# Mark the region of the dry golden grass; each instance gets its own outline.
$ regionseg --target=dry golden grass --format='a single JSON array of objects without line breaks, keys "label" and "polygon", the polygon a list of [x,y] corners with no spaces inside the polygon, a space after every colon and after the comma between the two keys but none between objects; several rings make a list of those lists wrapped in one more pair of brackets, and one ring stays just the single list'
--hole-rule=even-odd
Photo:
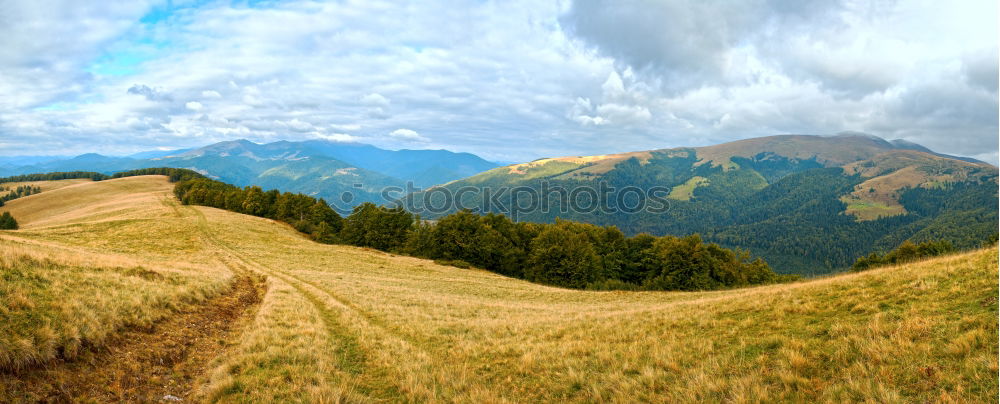
[{"label": "dry golden grass", "polygon": [[0,368],[19,368],[44,362],[60,356],[72,359],[85,345],[98,345],[116,331],[126,327],[146,327],[184,306],[202,301],[227,289],[233,273],[211,258],[211,251],[199,251],[198,242],[179,248],[177,241],[164,236],[171,233],[183,238],[176,220],[162,220],[176,211],[160,202],[169,197],[170,186],[163,177],[145,177],[126,180],[80,183],[64,187],[53,186],[41,193],[12,201],[1,209],[14,212],[25,230],[0,232],[0,362]]},{"label": "dry golden grass", "polygon": [[[280,223],[208,208],[180,206],[170,200],[147,197],[120,197],[135,210],[118,212],[101,198],[85,201],[83,196],[77,209],[53,209],[65,215],[61,222],[39,217],[25,230],[0,234],[39,251],[105,251],[144,262],[143,266],[160,272],[170,265],[203,269],[204,278],[228,278],[225,268],[262,273],[268,277],[268,291],[254,319],[228,353],[215,360],[200,392],[205,401],[240,402],[293,401],[330,402],[528,402],[537,401],[622,402],[652,401],[803,402],[982,402],[997,397],[997,249],[993,248],[914,264],[797,283],[728,291],[690,293],[573,291],[537,285],[477,270],[465,270],[359,248],[314,244]],[[172,245],[174,237],[199,241],[196,247],[176,254],[156,246]],[[110,234],[124,246],[97,240]],[[129,234],[145,243],[127,241]]]},{"label": "dry golden grass", "polygon": [[0,196],[3,196],[20,186],[24,186],[39,187],[42,192],[48,191],[84,183],[94,182],[89,179],[66,179],[68,180],[45,181],[12,182],[8,183],[0,183],[0,186],[6,190],[0,191]]}]

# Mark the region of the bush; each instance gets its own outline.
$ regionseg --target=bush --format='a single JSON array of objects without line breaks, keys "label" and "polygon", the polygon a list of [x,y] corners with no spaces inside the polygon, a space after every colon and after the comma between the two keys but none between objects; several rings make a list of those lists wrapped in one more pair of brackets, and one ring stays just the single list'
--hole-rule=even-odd
[{"label": "bush", "polygon": [[907,240],[894,250],[884,255],[873,253],[868,256],[859,258],[850,269],[856,272],[880,266],[905,263],[910,262],[924,258],[943,255],[954,251],[954,248],[950,242],[946,241],[929,241],[915,244]]},{"label": "bush", "polygon": [[468,269],[474,267],[469,263],[462,260],[452,260],[438,259],[433,261],[438,265],[450,266],[462,269]]}]

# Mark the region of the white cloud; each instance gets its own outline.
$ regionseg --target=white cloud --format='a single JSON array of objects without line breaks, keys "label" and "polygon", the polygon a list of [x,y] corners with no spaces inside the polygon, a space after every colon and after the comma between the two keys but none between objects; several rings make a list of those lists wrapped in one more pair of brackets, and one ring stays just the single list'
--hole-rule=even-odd
[{"label": "white cloud", "polygon": [[380,94],[376,93],[371,93],[366,95],[361,98],[361,102],[362,104],[370,106],[385,107],[389,106],[390,102],[387,98]]},{"label": "white cloud", "polygon": [[203,105],[199,102],[195,101],[190,101],[185,104],[185,107],[190,110],[194,111],[198,111],[202,109]]},{"label": "white cloud", "polygon": [[429,139],[421,135],[415,131],[408,129],[396,129],[389,133],[389,137],[401,140],[415,142],[429,142]]},{"label": "white cloud", "polygon": [[337,142],[346,143],[359,142],[361,139],[358,137],[347,134],[339,133],[334,133],[332,134],[316,134],[317,137],[326,140]]},{"label": "white cloud", "polygon": [[[705,144],[788,132],[821,134],[852,130],[913,140],[945,154],[974,155],[997,149],[996,4],[960,0],[944,8],[932,1],[890,2],[749,0],[741,3],[688,0],[597,0],[474,2],[458,4],[442,0],[406,6],[378,2],[286,1],[245,8],[225,2],[197,3],[153,24],[141,22],[153,3],[130,1],[40,3],[26,0],[6,0],[0,17],[0,35],[11,45],[0,48],[0,140],[5,154],[36,154],[45,149],[106,153],[139,151],[172,143],[185,148],[238,137],[259,141],[349,135],[387,148],[429,143],[422,134],[386,136],[403,127],[433,134],[433,145],[508,161],[563,154],[577,155]],[[194,115],[187,102],[203,104]]]},{"label": "white cloud", "polygon": [[329,127],[334,130],[341,131],[356,131],[361,130],[362,126],[358,124],[330,124]]}]

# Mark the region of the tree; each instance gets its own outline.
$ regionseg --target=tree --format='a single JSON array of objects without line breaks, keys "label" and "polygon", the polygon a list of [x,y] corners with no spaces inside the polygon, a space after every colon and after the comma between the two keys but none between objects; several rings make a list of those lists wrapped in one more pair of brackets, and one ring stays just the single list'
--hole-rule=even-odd
[{"label": "tree", "polygon": [[434,258],[436,241],[434,237],[434,233],[435,226],[422,220],[419,216],[416,216],[414,225],[408,235],[402,250],[406,254],[418,257],[427,258]]},{"label": "tree", "polygon": [[241,212],[251,215],[264,217],[267,210],[267,196],[260,187],[256,186],[246,187],[245,192],[244,191],[245,196],[242,203]]},{"label": "tree", "polygon": [[18,223],[9,212],[3,212],[0,216],[0,230],[18,230]]},{"label": "tree", "polygon": [[595,280],[600,264],[600,260],[593,246],[589,241],[586,235],[571,231],[568,226],[558,224],[545,227],[532,242],[528,268],[525,272],[526,277],[531,281],[565,287],[580,288]]},{"label": "tree", "polygon": [[439,219],[432,232],[435,245],[432,253],[434,258],[439,258],[449,260],[462,260],[480,265],[474,258],[474,249],[476,245],[476,235],[482,225],[479,216],[468,210],[462,210]]},{"label": "tree", "polygon": [[343,222],[343,227],[340,233],[341,240],[346,243],[357,246],[368,247],[386,251],[393,251],[402,246],[413,225],[413,215],[401,207],[387,208],[367,202],[355,207],[352,212]]}]

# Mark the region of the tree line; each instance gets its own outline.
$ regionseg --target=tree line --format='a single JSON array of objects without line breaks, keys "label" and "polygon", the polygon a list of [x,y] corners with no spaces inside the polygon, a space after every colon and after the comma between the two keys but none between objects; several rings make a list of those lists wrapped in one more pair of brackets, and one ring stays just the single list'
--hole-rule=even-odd
[{"label": "tree line", "polygon": [[164,175],[169,177],[170,182],[175,182],[197,178],[204,178],[204,175],[190,169],[163,167],[157,167],[155,168],[147,168],[118,172],[111,175],[96,172],[82,171],[58,172],[27,174],[4,177],[0,177],[0,183],[21,182],[48,181],[72,179],[90,179],[94,181],[101,181],[111,179],[136,176],[149,175]]},{"label": "tree line", "polygon": [[319,242],[344,244],[427,258],[461,267],[476,266],[508,276],[560,287],[598,289],[653,290],[706,290],[781,282],[798,278],[775,274],[763,259],[751,257],[746,251],[732,251],[704,241],[697,235],[685,237],[639,235],[628,238],[614,226],[600,226],[563,220],[550,224],[515,222],[501,214],[478,215],[464,209],[435,221],[425,221],[400,207],[393,208],[367,203],[356,206],[348,216],[342,218],[323,200],[304,195],[273,190],[265,191],[255,186],[239,187],[202,177],[179,181],[173,192],[183,204],[208,206],[285,222]]},{"label": "tree line", "polygon": [[299,231],[311,236],[314,240],[325,243],[335,243],[342,226],[342,218],[322,199],[317,199],[303,194],[286,192],[282,193],[276,190],[265,191],[257,186],[239,187],[202,177],[198,177],[179,181],[175,186],[174,193],[183,204],[208,206],[245,214],[277,220],[290,224]]},{"label": "tree line", "polygon": [[911,262],[924,258],[942,255],[956,251],[951,243],[947,241],[927,241],[916,244],[908,240],[902,243],[899,247],[883,255],[874,252],[869,255],[858,258],[850,269],[855,272],[881,266]]},{"label": "tree line", "polygon": [[41,188],[37,186],[26,185],[22,185],[13,188],[0,186],[0,192],[7,192],[0,197],[0,206],[3,206],[5,202],[26,196],[27,196],[41,192]]},{"label": "tree line", "polygon": [[19,175],[0,178],[0,183],[21,182],[46,181],[72,179],[91,179],[95,181],[105,180],[111,177],[102,173],[79,171],[72,172],[57,172]]}]

